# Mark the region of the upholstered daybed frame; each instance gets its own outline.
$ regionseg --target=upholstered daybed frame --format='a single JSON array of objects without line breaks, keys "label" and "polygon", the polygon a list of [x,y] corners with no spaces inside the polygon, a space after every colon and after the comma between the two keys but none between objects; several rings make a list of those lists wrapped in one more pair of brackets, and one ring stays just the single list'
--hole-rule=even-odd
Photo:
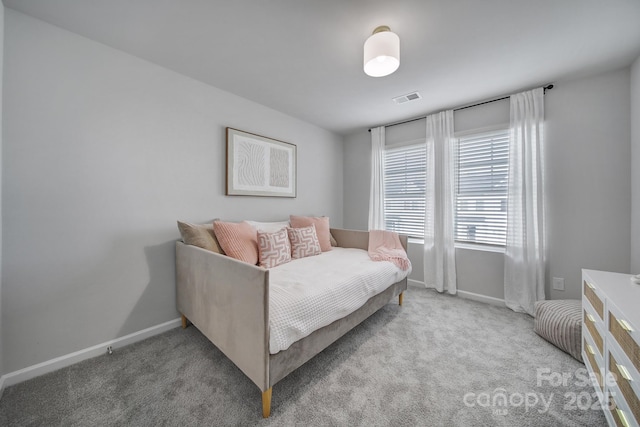
[{"label": "upholstered daybed frame", "polygon": [[[274,354],[269,353],[269,270],[248,264],[229,257],[178,241],[176,245],[176,267],[177,307],[182,316],[182,327],[186,328],[190,321],[241,370],[262,390],[263,418],[270,416],[272,386],[327,347],[389,302],[392,297],[399,296],[399,304],[402,305],[403,292],[407,289],[407,278],[395,283],[382,292],[372,297],[355,312],[316,331],[294,343],[287,349]],[[369,232],[354,230],[330,229],[338,247],[368,249]],[[400,236],[401,244],[407,249],[407,236]]]}]

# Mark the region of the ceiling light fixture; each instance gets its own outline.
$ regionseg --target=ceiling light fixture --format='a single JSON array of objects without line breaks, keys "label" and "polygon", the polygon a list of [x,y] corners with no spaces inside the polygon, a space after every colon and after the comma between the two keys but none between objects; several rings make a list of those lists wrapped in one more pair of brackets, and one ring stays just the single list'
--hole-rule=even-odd
[{"label": "ceiling light fixture", "polygon": [[379,26],[374,30],[372,35],[367,39],[364,45],[364,72],[368,75],[374,77],[380,77],[389,75],[396,71],[399,67],[400,47],[400,41],[398,35],[390,31],[389,26]]}]

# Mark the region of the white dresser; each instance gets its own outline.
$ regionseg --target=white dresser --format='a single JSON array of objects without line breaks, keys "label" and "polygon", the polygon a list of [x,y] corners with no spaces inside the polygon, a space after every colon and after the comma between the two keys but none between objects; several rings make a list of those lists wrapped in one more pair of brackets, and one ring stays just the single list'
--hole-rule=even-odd
[{"label": "white dresser", "polygon": [[591,270],[582,270],[583,280],[583,329],[582,356],[588,370],[594,374],[597,380],[596,391],[602,394],[606,403],[604,413],[610,426],[638,426],[640,422],[640,286],[630,281],[631,275]]}]

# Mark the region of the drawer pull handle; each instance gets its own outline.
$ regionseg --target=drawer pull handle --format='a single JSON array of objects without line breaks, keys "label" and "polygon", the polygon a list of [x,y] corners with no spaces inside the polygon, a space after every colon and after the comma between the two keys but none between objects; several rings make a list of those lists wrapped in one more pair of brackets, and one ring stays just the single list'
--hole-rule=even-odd
[{"label": "drawer pull handle", "polygon": [[616,408],[617,413],[622,423],[625,427],[629,427],[629,423],[626,417],[625,412],[621,410],[618,408]]},{"label": "drawer pull handle", "polygon": [[595,286],[589,282],[587,281],[585,281],[586,285],[591,289],[595,289]]},{"label": "drawer pull handle", "polygon": [[633,330],[633,329],[626,320],[620,319],[616,319],[620,325],[625,331],[632,332]]},{"label": "drawer pull handle", "polygon": [[632,378],[629,372],[625,366],[624,365],[616,364],[617,367],[620,372],[622,377],[626,380],[628,381],[632,381]]},{"label": "drawer pull handle", "polygon": [[589,314],[585,315],[587,316],[588,320],[592,322],[593,323],[595,323],[596,320],[593,315]]},{"label": "drawer pull handle", "polygon": [[587,349],[590,354],[595,355],[595,352],[592,346],[588,344],[586,344]]}]

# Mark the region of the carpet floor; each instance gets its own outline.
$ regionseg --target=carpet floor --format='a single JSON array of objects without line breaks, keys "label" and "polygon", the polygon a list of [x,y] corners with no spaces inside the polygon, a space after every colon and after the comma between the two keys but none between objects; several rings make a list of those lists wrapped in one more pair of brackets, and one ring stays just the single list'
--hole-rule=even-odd
[{"label": "carpet floor", "polygon": [[0,426],[185,426],[260,425],[475,426],[605,426],[606,422],[583,365],[533,333],[533,318],[506,309],[410,286],[405,295],[403,308],[393,301],[313,359],[274,386],[271,418],[262,420],[260,390],[194,327],[173,330],[104,355],[7,388],[0,402]]}]

